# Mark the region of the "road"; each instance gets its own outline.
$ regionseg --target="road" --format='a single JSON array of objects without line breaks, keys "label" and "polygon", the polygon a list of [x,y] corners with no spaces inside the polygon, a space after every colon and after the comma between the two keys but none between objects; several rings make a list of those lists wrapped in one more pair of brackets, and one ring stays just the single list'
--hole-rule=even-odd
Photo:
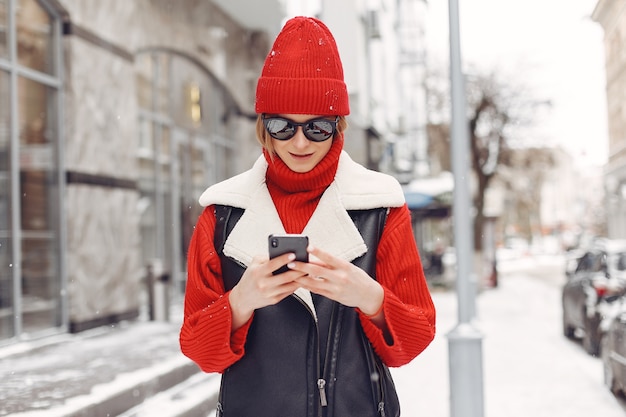
[{"label": "road", "polygon": [[[564,278],[563,274],[564,260],[559,256],[538,256],[506,261],[499,264],[500,278],[498,288],[482,290],[476,299],[477,313],[475,325],[482,334],[484,411],[485,417],[562,417],[594,416],[611,417],[622,417],[626,415],[626,406],[623,400],[616,399],[603,384],[602,365],[600,359],[586,355],[580,344],[562,337],[560,290]],[[448,341],[445,335],[457,325],[457,297],[454,291],[433,293],[438,312],[437,336],[432,345],[421,355],[408,365],[392,370],[400,396],[404,416],[450,417],[450,403]]]}]

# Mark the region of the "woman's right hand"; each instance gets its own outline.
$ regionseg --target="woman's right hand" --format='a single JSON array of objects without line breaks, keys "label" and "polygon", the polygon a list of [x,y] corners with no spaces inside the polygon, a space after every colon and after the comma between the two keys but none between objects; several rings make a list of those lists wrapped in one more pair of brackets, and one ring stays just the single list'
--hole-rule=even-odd
[{"label": "woman's right hand", "polygon": [[302,276],[301,272],[291,270],[274,276],[272,272],[294,260],[295,256],[292,252],[272,259],[265,257],[255,257],[245,271],[237,285],[233,287],[229,296],[232,318],[232,332],[243,326],[249,320],[256,309],[275,304],[294,292],[300,286],[295,280]]}]

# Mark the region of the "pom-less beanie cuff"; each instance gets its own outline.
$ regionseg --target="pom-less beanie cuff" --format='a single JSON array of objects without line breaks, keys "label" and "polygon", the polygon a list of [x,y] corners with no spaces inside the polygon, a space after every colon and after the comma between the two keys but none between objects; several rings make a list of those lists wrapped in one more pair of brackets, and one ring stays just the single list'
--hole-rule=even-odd
[{"label": "pom-less beanie cuff", "polygon": [[255,108],[257,113],[280,114],[312,114],[345,116],[349,114],[349,97],[344,79],[342,65],[334,37],[324,23],[317,19],[309,17],[295,17],[287,21],[275,40],[271,50],[267,55],[262,72],[257,84]]},{"label": "pom-less beanie cuff", "polygon": [[348,93],[344,81],[333,79],[298,79],[261,77],[258,82],[257,90],[265,90],[265,94],[257,94],[256,113],[282,114],[280,113],[303,114],[336,115],[344,116],[349,114]]}]

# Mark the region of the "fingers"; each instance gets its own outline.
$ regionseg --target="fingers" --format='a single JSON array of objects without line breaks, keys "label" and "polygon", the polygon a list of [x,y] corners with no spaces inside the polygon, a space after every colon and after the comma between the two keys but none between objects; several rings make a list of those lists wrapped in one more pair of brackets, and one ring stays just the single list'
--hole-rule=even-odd
[{"label": "fingers", "polygon": [[287,265],[290,269],[299,271],[311,277],[315,278],[324,277],[328,279],[333,275],[330,274],[336,275],[341,273],[341,271],[349,271],[352,266],[352,264],[334,256],[314,246],[310,245],[307,249],[310,255],[310,259],[308,263],[293,261]]},{"label": "fingers", "polygon": [[[253,274],[258,277],[256,280],[258,285],[263,288],[268,287],[278,287],[292,282],[299,277],[302,276],[302,272],[291,270],[274,275],[274,272],[278,270],[282,267],[292,262],[296,256],[292,253],[287,253],[271,259],[263,258],[255,258],[248,269],[254,269],[258,271]],[[265,282],[266,278],[270,281]]]},{"label": "fingers", "polygon": [[273,272],[296,258],[294,254],[288,253],[272,259],[265,257],[255,257],[250,265],[245,271],[236,287],[238,291],[236,291],[238,297],[242,299],[242,305],[246,306],[251,309],[255,309],[269,305],[274,304],[295,291],[300,286],[295,280],[302,276],[302,272],[290,270],[284,273],[273,275]]},{"label": "fingers", "polygon": [[311,256],[312,255],[323,263],[328,265],[330,267],[335,267],[339,266],[339,259],[329,253],[322,250],[314,246],[310,245],[307,250]]},{"label": "fingers", "polygon": [[295,259],[296,257],[294,253],[287,253],[282,255],[281,255],[269,260],[266,265],[270,273],[272,273]]},{"label": "fingers", "polygon": [[299,286],[319,295],[329,296],[336,292],[336,286],[334,282],[325,278],[321,276],[315,276],[305,275],[296,279],[296,282]]}]

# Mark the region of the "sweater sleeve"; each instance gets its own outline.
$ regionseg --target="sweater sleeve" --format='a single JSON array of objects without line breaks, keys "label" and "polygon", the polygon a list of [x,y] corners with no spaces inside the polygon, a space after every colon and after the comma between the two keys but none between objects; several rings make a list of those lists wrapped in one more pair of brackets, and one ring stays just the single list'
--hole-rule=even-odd
[{"label": "sweater sleeve", "polygon": [[424,350],[435,337],[435,309],[424,274],[420,258],[413,234],[408,206],[391,209],[378,247],[376,272],[378,281],[383,287],[385,293],[383,307],[386,321],[393,340],[392,346],[386,343],[381,330],[377,327],[364,315],[360,312],[360,318],[364,331],[376,352],[386,365],[396,367],[408,363]]},{"label": "sweater sleeve", "polygon": [[231,334],[232,318],[229,300],[229,292],[225,293],[221,273],[221,263],[214,246],[215,219],[213,206],[208,206],[199,217],[190,242],[188,256],[188,274],[185,292],[184,309],[184,316],[179,338],[181,351],[198,365],[204,372],[222,372],[229,366],[241,358],[244,353],[244,345],[251,320],[236,331]]}]

